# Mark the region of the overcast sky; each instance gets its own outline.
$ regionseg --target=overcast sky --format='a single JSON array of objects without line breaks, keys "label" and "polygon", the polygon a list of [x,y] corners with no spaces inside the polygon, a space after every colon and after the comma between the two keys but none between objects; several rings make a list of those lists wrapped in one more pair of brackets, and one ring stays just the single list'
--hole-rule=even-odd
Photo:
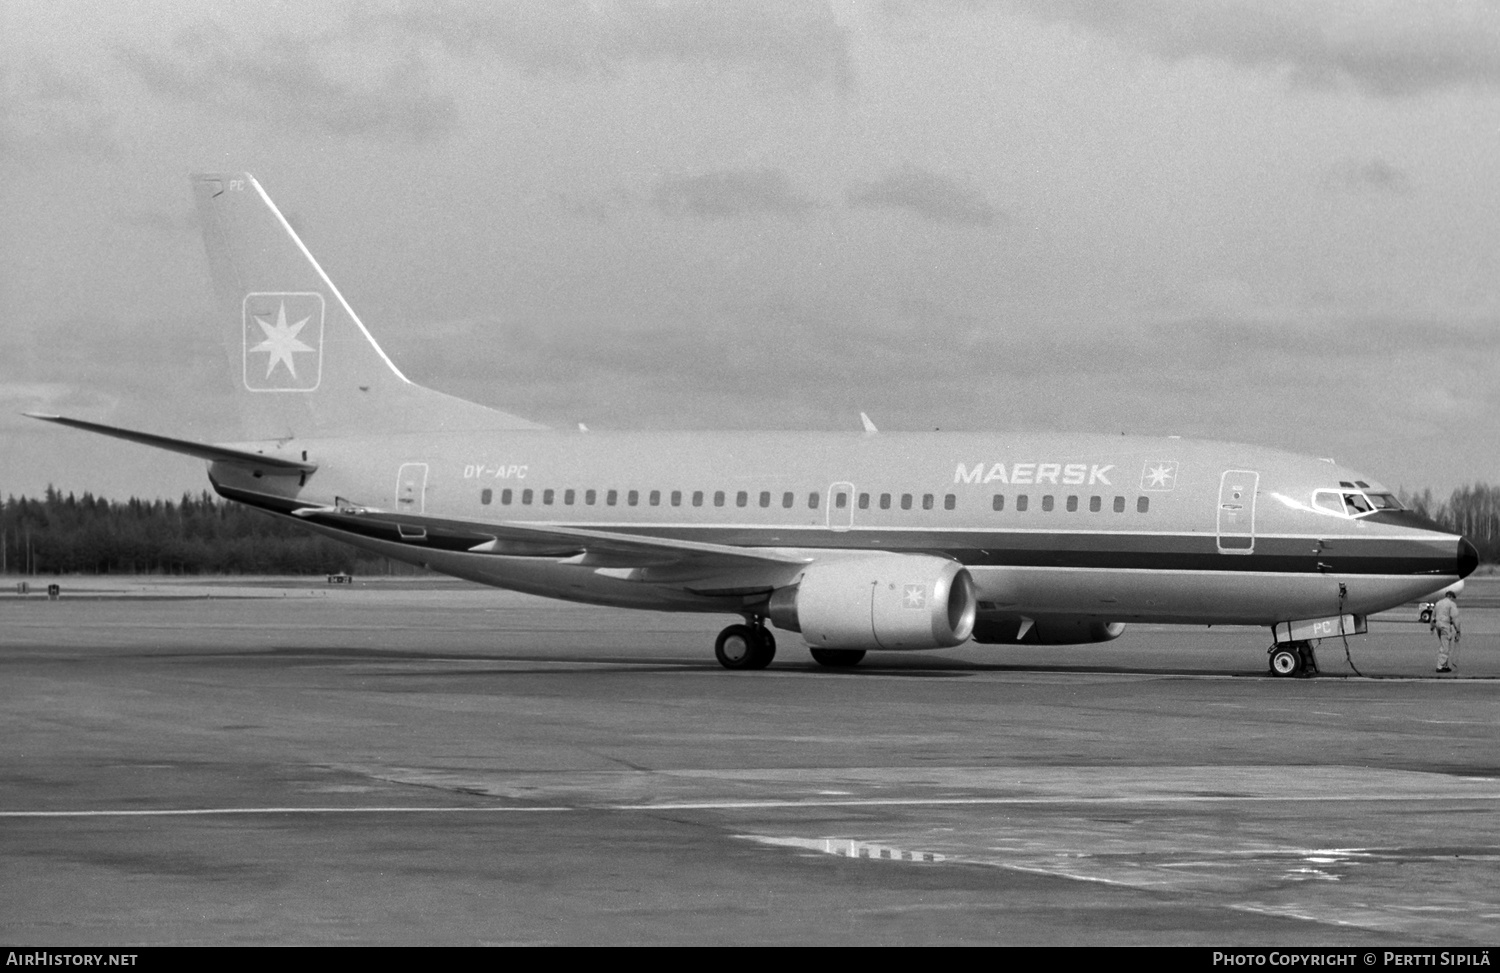
[{"label": "overcast sky", "polygon": [[5,0],[0,14],[0,494],[62,490],[168,496],[206,486],[201,463],[20,419],[31,408],[210,440],[229,425],[228,385],[186,174],[244,168],[258,176],[388,352],[414,381],[562,427],[858,429],[862,409],[884,429],[1071,430],[1174,434],[1255,442],[1337,459],[1391,484],[1437,491],[1500,474],[1500,6],[1473,1],[1133,0],[838,3],[667,2],[245,3]]}]

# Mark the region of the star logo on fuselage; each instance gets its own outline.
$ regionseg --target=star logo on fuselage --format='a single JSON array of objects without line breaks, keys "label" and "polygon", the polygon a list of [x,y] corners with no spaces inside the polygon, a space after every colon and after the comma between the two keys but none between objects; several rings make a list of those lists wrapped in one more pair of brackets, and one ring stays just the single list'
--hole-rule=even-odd
[{"label": "star logo on fuselage", "polygon": [[1178,470],[1178,463],[1174,461],[1147,461],[1144,465],[1140,485],[1141,490],[1154,491],[1169,491],[1174,489]]},{"label": "star logo on fuselage", "polygon": [[297,335],[307,324],[312,315],[303,316],[298,322],[288,325],[285,302],[279,305],[275,325],[258,315],[254,319],[265,334],[265,340],[249,349],[253,352],[269,352],[265,377],[269,379],[278,364],[284,364],[293,379],[297,378],[294,355],[298,352],[314,352],[313,348],[298,340]]},{"label": "star logo on fuselage", "polygon": [[920,609],[926,606],[926,585],[919,583],[905,584],[903,598],[903,606],[910,609]]}]

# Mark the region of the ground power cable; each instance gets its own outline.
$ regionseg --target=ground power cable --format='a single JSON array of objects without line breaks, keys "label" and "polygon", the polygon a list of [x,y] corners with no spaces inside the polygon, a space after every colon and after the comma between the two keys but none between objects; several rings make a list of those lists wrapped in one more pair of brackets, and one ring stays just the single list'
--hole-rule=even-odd
[{"label": "ground power cable", "polygon": [[1344,610],[1347,593],[1347,587],[1342,581],[1339,585],[1339,599],[1338,612],[1340,632],[1343,643],[1347,663],[1357,676],[1364,677],[1353,662],[1344,621]]}]

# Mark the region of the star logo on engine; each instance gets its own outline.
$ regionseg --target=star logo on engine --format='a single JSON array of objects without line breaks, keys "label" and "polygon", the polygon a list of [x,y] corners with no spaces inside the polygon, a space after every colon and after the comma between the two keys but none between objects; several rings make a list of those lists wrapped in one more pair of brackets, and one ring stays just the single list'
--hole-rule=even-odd
[{"label": "star logo on engine", "polygon": [[1170,491],[1174,489],[1178,471],[1178,463],[1174,461],[1165,461],[1160,460],[1146,462],[1143,467],[1140,489],[1144,491]]},{"label": "star logo on engine", "polygon": [[926,604],[926,585],[919,583],[912,583],[904,585],[903,606],[909,609],[923,609]]},{"label": "star logo on engine", "polygon": [[246,296],[243,306],[244,380],[246,388],[252,391],[312,391],[318,387],[321,376],[321,352],[323,340],[324,306],[322,295],[315,293],[253,293]]}]

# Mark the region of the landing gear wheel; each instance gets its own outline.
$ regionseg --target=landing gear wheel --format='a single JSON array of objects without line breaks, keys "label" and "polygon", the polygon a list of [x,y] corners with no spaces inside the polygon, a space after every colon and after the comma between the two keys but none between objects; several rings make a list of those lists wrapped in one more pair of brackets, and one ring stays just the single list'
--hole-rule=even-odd
[{"label": "landing gear wheel", "polygon": [[736,624],[727,627],[719,634],[715,646],[715,655],[721,665],[730,670],[749,670],[765,668],[774,658],[776,646],[773,635],[763,628],[747,625]]},{"label": "landing gear wheel", "polygon": [[1271,649],[1269,663],[1270,672],[1276,677],[1290,677],[1298,675],[1302,671],[1303,661],[1302,656],[1297,646],[1293,645],[1278,645]]},{"label": "landing gear wheel", "polygon": [[846,668],[855,666],[863,659],[866,654],[865,650],[837,649],[821,649],[815,648],[809,650],[814,661],[825,667],[840,668]]}]

